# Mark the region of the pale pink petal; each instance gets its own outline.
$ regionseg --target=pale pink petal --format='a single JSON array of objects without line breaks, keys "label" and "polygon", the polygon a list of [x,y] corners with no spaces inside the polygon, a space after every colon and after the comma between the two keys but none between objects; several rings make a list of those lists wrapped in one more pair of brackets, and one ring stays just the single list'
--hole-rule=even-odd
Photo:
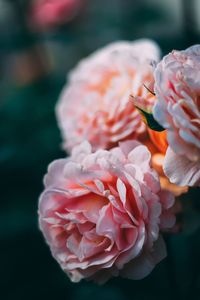
[{"label": "pale pink petal", "polygon": [[[48,172],[45,176],[44,179],[44,183],[45,187],[54,186],[55,186],[56,182],[61,179],[60,176],[62,173],[66,164],[66,159],[58,159],[60,160],[55,160],[54,162],[50,164],[48,168]],[[57,183],[60,184],[60,183],[61,182]]]},{"label": "pale pink petal", "polygon": [[168,148],[164,163],[164,171],[166,175],[167,175],[171,182],[181,186],[199,186],[200,184],[200,162],[193,162],[186,158],[188,157],[182,155],[178,155],[173,152],[169,146]]},{"label": "pale pink petal", "polygon": [[130,162],[136,165],[138,165],[142,168],[144,165],[144,168],[148,168],[146,167],[149,166],[151,158],[151,156],[150,152],[149,152],[147,147],[142,145],[140,145],[134,149],[129,153],[128,158]]}]

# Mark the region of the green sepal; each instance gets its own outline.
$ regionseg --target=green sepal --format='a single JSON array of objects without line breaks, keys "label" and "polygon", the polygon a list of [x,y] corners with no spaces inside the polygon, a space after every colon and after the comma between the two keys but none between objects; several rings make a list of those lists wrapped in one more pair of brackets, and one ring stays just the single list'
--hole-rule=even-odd
[{"label": "green sepal", "polygon": [[155,131],[161,132],[165,130],[165,128],[164,128],[154,119],[153,114],[147,112],[136,106],[135,106],[139,111],[142,115],[144,117],[145,121],[149,128]]}]

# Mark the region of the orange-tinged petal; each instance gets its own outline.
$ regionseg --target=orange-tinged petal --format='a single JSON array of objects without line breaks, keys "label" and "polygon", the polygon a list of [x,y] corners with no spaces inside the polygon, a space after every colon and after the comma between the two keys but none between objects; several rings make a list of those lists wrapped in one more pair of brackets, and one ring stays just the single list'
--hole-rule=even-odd
[{"label": "orange-tinged petal", "polygon": [[172,183],[169,183],[171,182],[167,179],[168,178],[164,176],[160,176],[160,178],[161,188],[165,190],[169,191],[173,193],[175,197],[177,197],[183,194],[188,192],[188,187],[186,186],[178,186]]},{"label": "orange-tinged petal", "polygon": [[160,152],[165,154],[166,151],[168,146],[167,140],[166,131],[159,132],[152,130],[149,128],[148,129],[149,135],[151,140],[153,143],[157,148]]}]

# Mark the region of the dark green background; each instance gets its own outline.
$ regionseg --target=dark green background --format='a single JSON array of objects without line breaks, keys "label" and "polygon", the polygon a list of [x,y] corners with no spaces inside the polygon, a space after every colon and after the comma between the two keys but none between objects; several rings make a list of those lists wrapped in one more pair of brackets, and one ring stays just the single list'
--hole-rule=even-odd
[{"label": "dark green background", "polygon": [[[74,20],[70,23],[45,33],[33,33],[27,25],[28,1],[3,1],[13,8],[14,14],[3,22],[0,31],[0,116],[1,124],[0,129],[1,197],[0,220],[0,300],[51,299],[83,300],[88,299],[122,300],[127,299],[139,300],[148,299],[200,299],[200,263],[199,194],[196,190],[183,200],[186,211],[183,217],[185,224],[185,231],[181,234],[165,237],[167,244],[169,255],[146,279],[139,281],[132,281],[120,279],[113,279],[103,286],[98,286],[92,283],[82,282],[78,284],[72,284],[53,259],[38,229],[37,220],[37,209],[38,197],[43,188],[42,179],[50,162],[65,155],[61,150],[61,139],[54,115],[54,107],[61,89],[65,81],[67,71],[75,65],[79,59],[90,53],[94,50],[112,41],[122,39],[132,40],[143,37],[154,38],[160,45],[164,53],[175,49],[183,49],[199,41],[199,36],[195,21],[195,10],[192,11],[192,0],[188,9],[186,1],[170,1],[175,4],[179,4],[178,12],[180,23],[173,13],[173,5],[168,10],[161,4],[166,1],[96,0],[87,0],[85,10]],[[13,65],[13,57],[20,61],[20,54],[28,51],[37,44],[44,45],[45,51],[40,54],[48,62],[47,55],[53,59],[53,66],[48,74],[26,83],[21,82],[16,69]]]}]

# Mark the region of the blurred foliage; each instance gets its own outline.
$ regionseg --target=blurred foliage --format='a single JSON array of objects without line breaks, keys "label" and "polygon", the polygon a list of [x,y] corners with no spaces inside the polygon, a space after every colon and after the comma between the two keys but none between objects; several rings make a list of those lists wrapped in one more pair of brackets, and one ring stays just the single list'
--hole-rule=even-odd
[{"label": "blurred foliage", "polygon": [[[88,299],[123,300],[132,299],[136,300],[151,299],[199,299],[194,296],[200,294],[200,239],[199,190],[192,190],[189,196],[184,197],[185,214],[183,218],[185,222],[185,231],[177,235],[166,235],[166,239],[169,255],[146,279],[139,281],[130,281],[117,278],[112,280],[104,286],[98,286],[92,283],[83,282],[77,285],[70,283],[51,256],[48,248],[45,244],[37,225],[37,209],[38,197],[43,188],[42,179],[50,162],[55,159],[66,156],[61,149],[61,138],[56,123],[54,109],[58,96],[65,81],[66,73],[83,57],[101,46],[118,39],[126,39],[131,40],[143,37],[154,38],[160,45],[164,54],[174,48],[184,48],[199,41],[199,36],[197,32],[185,26],[182,11],[181,1],[168,1],[178,5],[172,6],[161,5],[163,1],[120,0],[102,1],[87,0],[85,9],[82,14],[68,24],[55,28],[48,32],[36,32],[32,31],[27,21],[27,15],[29,7],[29,1],[12,0],[0,0],[0,19],[0,88],[1,92],[0,107],[0,117],[1,121],[0,134],[1,147],[0,152],[2,193],[1,198],[0,225],[1,289],[1,300],[50,299],[84,300]],[[32,74],[33,66],[28,59],[24,60],[20,55],[39,45],[41,58],[38,62],[39,71]],[[41,62],[45,62],[43,66],[39,66]]]}]

